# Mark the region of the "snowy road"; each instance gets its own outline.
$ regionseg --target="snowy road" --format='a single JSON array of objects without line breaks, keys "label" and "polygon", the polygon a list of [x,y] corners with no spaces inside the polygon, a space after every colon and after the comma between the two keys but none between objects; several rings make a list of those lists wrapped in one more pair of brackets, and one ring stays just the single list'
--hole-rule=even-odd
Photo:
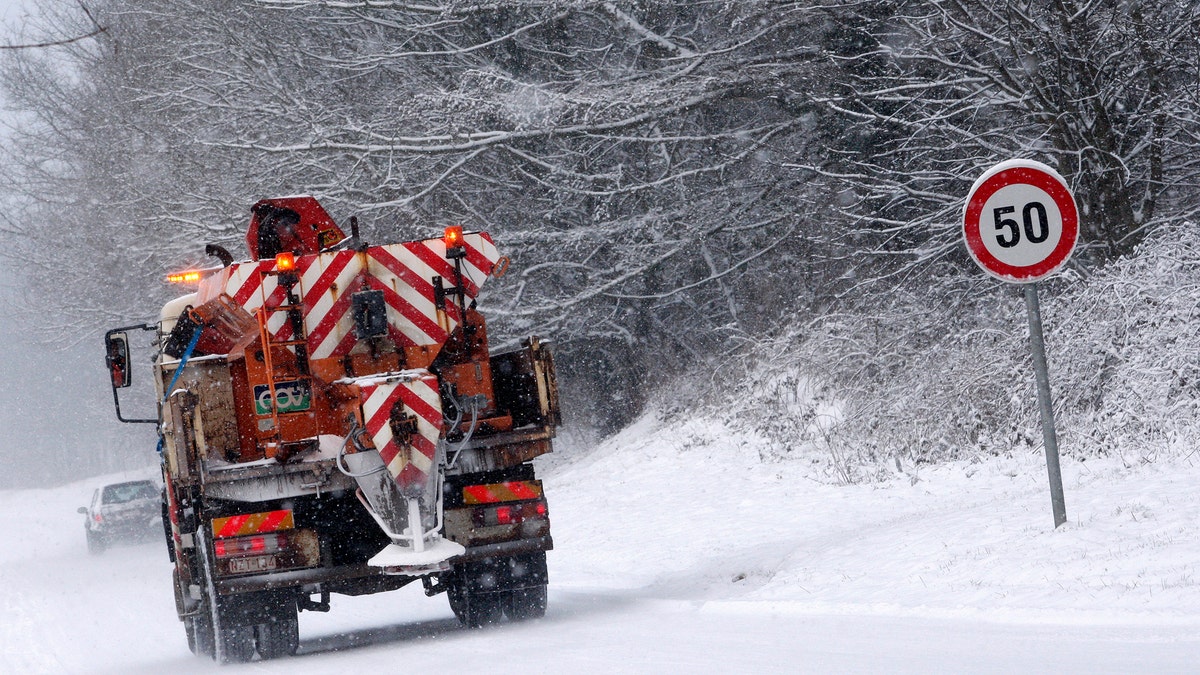
[{"label": "snowy road", "polygon": [[[766,602],[653,600],[636,591],[597,588],[586,591],[554,589],[549,615],[541,621],[473,631],[460,628],[442,598],[429,599],[412,587],[395,593],[363,598],[336,597],[331,614],[302,614],[300,655],[292,659],[225,667],[227,672],[376,672],[425,667],[444,673],[450,664],[470,672],[493,668],[499,659],[533,672],[915,672],[1112,672],[1194,672],[1200,648],[1200,626],[1193,624],[1111,625],[983,621],[971,618],[936,618],[867,610]],[[115,549],[94,560],[79,553],[4,568],[7,596],[0,670],[6,673],[200,673],[220,670],[215,664],[195,658],[187,650],[170,595],[163,553],[156,543]]]},{"label": "snowy road", "polygon": [[[1051,529],[1042,465],[1036,456],[1003,458],[902,476],[883,484],[837,487],[812,480],[806,462],[764,464],[745,449],[753,443],[716,427],[692,426],[665,430],[635,429],[596,450],[558,457],[544,467],[558,549],[550,554],[550,609],[545,620],[473,630],[459,628],[443,597],[425,598],[419,587],[362,598],[335,597],[329,614],[301,613],[301,653],[292,659],[227,666],[227,672],[392,672],[414,668],[552,672],[726,672],[1183,673],[1200,669],[1200,586],[1194,573],[1200,549],[1200,471],[1188,462],[1127,468],[1116,461],[1066,465],[1069,524]],[[0,673],[216,673],[218,666],[190,655],[172,605],[167,556],[158,540],[119,547],[98,556],[87,555],[77,508],[100,479],[53,489],[0,492]]]}]

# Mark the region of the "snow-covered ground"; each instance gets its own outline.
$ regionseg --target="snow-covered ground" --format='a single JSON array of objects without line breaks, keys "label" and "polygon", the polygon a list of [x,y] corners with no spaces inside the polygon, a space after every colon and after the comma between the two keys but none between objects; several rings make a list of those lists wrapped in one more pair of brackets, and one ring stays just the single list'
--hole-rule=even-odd
[{"label": "snow-covered ground", "polygon": [[[1069,524],[1053,529],[1043,460],[1038,456],[1012,456],[914,471],[904,466],[883,485],[836,486],[820,481],[813,463],[803,458],[767,463],[758,460],[758,440],[703,421],[666,424],[649,417],[597,448],[569,448],[542,463],[558,549],[550,554],[551,607],[545,620],[472,631],[459,628],[442,597],[426,599],[418,588],[360,598],[334,597],[333,613],[301,615],[301,654],[289,660],[231,666],[234,671],[307,673],[497,668],[542,672],[1192,672],[1200,668],[1200,489],[1200,458],[1183,458],[1126,466],[1119,458],[1063,463]],[[78,508],[102,478],[57,489],[0,492],[0,672],[213,672],[218,666],[191,656],[174,613],[166,552],[158,540],[116,548],[100,556],[87,555]]]}]

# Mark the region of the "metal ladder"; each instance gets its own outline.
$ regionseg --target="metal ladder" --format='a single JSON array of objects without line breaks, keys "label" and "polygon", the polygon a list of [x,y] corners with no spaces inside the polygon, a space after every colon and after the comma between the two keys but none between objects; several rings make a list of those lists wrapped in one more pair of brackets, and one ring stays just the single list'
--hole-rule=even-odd
[{"label": "metal ladder", "polygon": [[[263,362],[268,374],[267,383],[270,395],[271,428],[265,431],[260,425],[257,438],[261,442],[266,442],[268,449],[272,444],[277,451],[282,445],[281,416],[301,414],[305,412],[280,412],[278,407],[277,384],[287,381],[298,381],[304,383],[311,398],[312,392],[312,376],[308,366],[307,337],[302,314],[302,304],[293,289],[298,280],[287,286],[282,279],[279,284],[286,287],[286,298],[283,304],[273,307],[269,307],[265,293],[263,305],[255,311],[259,326],[261,343],[263,347]],[[296,355],[296,374],[280,374],[274,366],[273,347],[290,348]],[[281,312],[286,313],[293,329],[293,340],[275,340],[269,328],[270,318]],[[270,276],[281,277],[292,274],[273,270],[260,270],[263,281]]]}]

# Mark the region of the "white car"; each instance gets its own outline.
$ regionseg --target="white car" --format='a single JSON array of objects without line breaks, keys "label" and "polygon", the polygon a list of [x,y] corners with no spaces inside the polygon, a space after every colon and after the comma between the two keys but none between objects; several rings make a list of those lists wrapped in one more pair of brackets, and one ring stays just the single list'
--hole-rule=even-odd
[{"label": "white car", "polygon": [[125,539],[141,539],[162,531],[161,512],[161,490],[150,480],[141,480],[105,485],[95,491],[90,506],[78,508],[78,512],[86,515],[85,528],[89,552],[96,554],[103,552],[114,541]]}]

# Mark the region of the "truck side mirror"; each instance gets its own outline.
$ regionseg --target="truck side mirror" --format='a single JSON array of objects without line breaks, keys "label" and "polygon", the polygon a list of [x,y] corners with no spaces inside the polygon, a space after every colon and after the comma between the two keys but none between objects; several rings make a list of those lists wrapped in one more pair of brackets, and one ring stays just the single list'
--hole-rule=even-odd
[{"label": "truck side mirror", "polygon": [[120,397],[118,391],[131,385],[131,371],[130,367],[131,355],[128,335],[127,331],[133,330],[152,331],[157,330],[157,325],[147,324],[125,326],[109,330],[105,335],[106,364],[110,374],[114,403],[117,419],[122,422],[129,423],[159,423],[157,418],[133,419],[123,417],[120,408]]},{"label": "truck side mirror", "polygon": [[105,335],[106,353],[106,363],[110,373],[113,389],[129,387],[131,383],[131,371],[129,367],[129,353],[127,332],[114,332]]}]

